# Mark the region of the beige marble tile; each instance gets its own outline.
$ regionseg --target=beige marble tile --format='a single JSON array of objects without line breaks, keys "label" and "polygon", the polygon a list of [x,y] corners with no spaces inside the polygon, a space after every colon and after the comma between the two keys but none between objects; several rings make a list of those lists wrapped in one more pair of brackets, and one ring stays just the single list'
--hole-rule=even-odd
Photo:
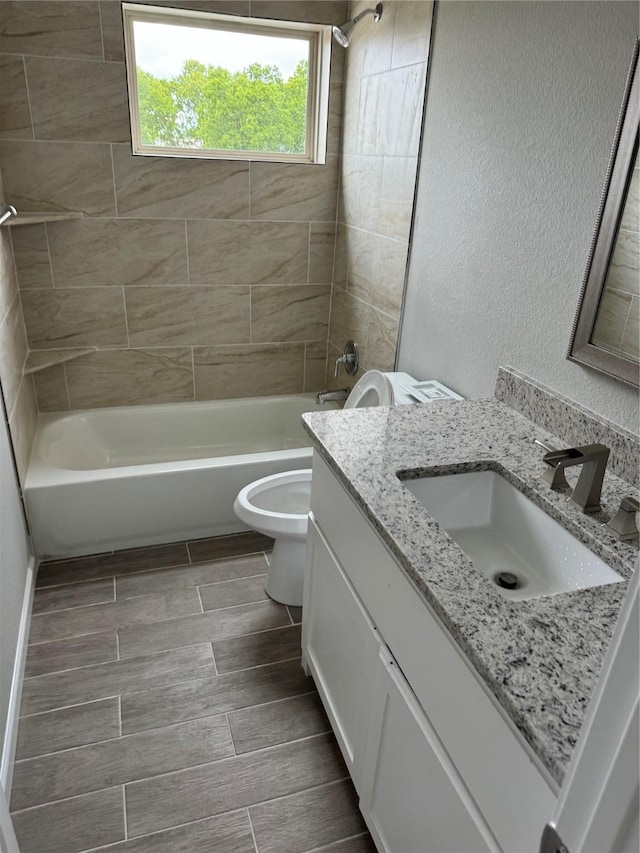
[{"label": "beige marble tile", "polygon": [[348,3],[344,0],[307,0],[303,3],[295,2],[288,0],[251,0],[251,17],[268,18],[326,24],[339,23],[345,20],[348,14]]},{"label": "beige marble tile", "polygon": [[303,284],[307,282],[309,245],[309,223],[295,222],[242,222],[197,220],[187,222],[190,278],[192,285],[271,284]]},{"label": "beige marble tile", "polygon": [[194,348],[194,371],[196,399],[201,400],[298,393],[302,393],[304,377],[304,343],[299,343]]},{"label": "beige marble tile", "polygon": [[635,296],[640,296],[640,233],[621,229],[618,234],[614,251],[611,260],[606,282],[606,287],[625,292]]},{"label": "beige marble tile", "polygon": [[366,156],[345,154],[343,158],[340,189],[339,220],[353,226],[371,231],[378,231],[378,222],[382,214],[381,207],[381,190],[384,160],[381,156]]},{"label": "beige marble tile", "polygon": [[25,482],[37,421],[37,406],[31,375],[26,375],[21,383],[16,402],[9,421],[10,430],[20,481],[23,487]]},{"label": "beige marble tile", "polygon": [[358,143],[361,153],[370,155],[415,156],[418,152],[423,109],[426,63],[420,63],[364,78],[359,107],[358,132]]},{"label": "beige marble tile", "polygon": [[376,369],[384,371],[392,371],[394,367],[399,328],[399,323],[395,320],[372,308],[369,313],[369,320],[366,343],[363,360],[363,366],[365,370]]},{"label": "beige marble tile", "polygon": [[239,343],[250,343],[250,287],[238,287],[132,287],[125,290],[127,317],[131,346],[178,345],[188,346]]},{"label": "beige marble tile", "polygon": [[129,145],[113,145],[113,152],[118,212],[121,216],[179,218],[187,217],[208,219],[223,218],[240,219],[249,217],[249,164],[241,161],[132,156]]},{"label": "beige marble tile", "polygon": [[93,353],[65,365],[71,409],[169,402],[181,402],[193,400],[193,380],[191,350],[187,348],[168,347],[159,349],[110,350]]},{"label": "beige marble tile", "polygon": [[26,71],[35,138],[39,139],[93,142],[125,142],[130,140],[130,133],[126,78],[124,63],[108,63],[77,60],[25,57]]},{"label": "beige marble tile", "polygon": [[98,59],[103,58],[98,4],[92,0],[73,0],[69,2],[51,2],[47,0],[36,2],[25,2],[21,0],[4,0],[0,5],[0,40],[5,53],[19,53],[40,56],[50,56]]},{"label": "beige marble tile", "polygon": [[633,171],[630,183],[626,202],[620,226],[623,229],[636,232],[640,231],[640,167],[636,166]]},{"label": "beige marble tile", "polygon": [[334,257],[336,237],[336,226],[335,222],[310,222],[309,264],[309,284],[328,284],[332,283]]},{"label": "beige marble tile", "polygon": [[24,62],[21,56],[4,55],[0,57],[0,89],[2,96],[0,103],[0,138],[11,139],[33,139],[33,134],[24,67]]},{"label": "beige marble tile", "polygon": [[48,229],[51,260],[56,287],[88,287],[116,285],[186,285],[188,281],[185,227],[182,221],[146,219],[87,219],[56,223]]},{"label": "beige marble tile", "polygon": [[[370,306],[340,288],[333,286],[331,310],[329,333],[329,340],[341,353],[347,341],[353,339],[362,349],[366,342]],[[333,368],[331,355],[328,360],[328,368]],[[345,374],[341,372],[340,376],[344,378]]]},{"label": "beige marble tile", "polygon": [[637,297],[633,297],[629,311],[620,347],[623,354],[637,361],[640,357],[640,299]]},{"label": "beige marble tile", "polygon": [[[341,151],[342,119],[343,115],[344,85],[341,77],[332,81],[330,87],[327,133],[327,155],[333,154],[339,155]],[[333,55],[331,72],[333,77],[337,64],[334,59],[341,56],[336,50]]]},{"label": "beige marble tile", "polygon": [[305,346],[305,358],[304,393],[316,393],[324,389],[325,385],[325,380],[327,356],[327,340],[307,342]]},{"label": "beige marble tile", "polygon": [[124,47],[123,28],[121,4],[112,0],[99,0],[104,57],[106,61],[124,62]]},{"label": "beige marble tile", "polygon": [[303,285],[299,286],[260,286],[251,288],[251,342],[269,342],[315,340],[327,336],[328,326],[330,294],[331,289],[330,285]]},{"label": "beige marble tile", "polygon": [[33,379],[38,408],[39,412],[49,412],[68,411],[69,403],[64,366],[59,364],[33,374]]},{"label": "beige marble tile", "polygon": [[592,335],[591,342],[598,346],[617,352],[620,350],[622,338],[632,299],[632,295],[606,288],[603,295],[598,311],[596,321]]},{"label": "beige marble tile", "polygon": [[27,344],[23,316],[20,301],[16,296],[0,327],[0,377],[2,385],[2,391],[7,411],[10,415],[14,408],[19,390],[23,377],[23,368],[27,354]]},{"label": "beige marble tile", "polygon": [[417,172],[417,156],[414,157],[385,157],[383,166],[381,187],[376,230],[382,235],[409,241]]},{"label": "beige marble tile", "polygon": [[348,292],[392,316],[399,316],[403,291],[409,244],[356,229],[350,229],[348,233],[348,249],[349,259]]},{"label": "beige marble tile", "polygon": [[106,144],[6,141],[0,145],[0,153],[4,165],[3,178],[6,199],[23,212],[39,210],[56,212],[75,211],[98,216],[115,214],[115,206],[110,146]]},{"label": "beige marble tile", "polygon": [[293,164],[258,162],[251,162],[251,189],[250,198],[252,219],[300,221],[319,220],[335,220],[336,208],[339,159],[337,155],[327,155],[327,165]]},{"label": "beige marble tile", "polygon": [[11,229],[11,237],[19,285],[21,289],[36,289],[49,288],[53,286],[53,282],[47,237],[46,228],[44,224]]},{"label": "beige marble tile", "polygon": [[13,257],[10,233],[8,228],[0,229],[0,323],[4,318],[9,308],[12,304],[18,291],[18,286]]},{"label": "beige marble tile", "polygon": [[99,288],[80,288],[72,289],[56,288],[51,290],[23,291],[22,297],[29,344],[32,349],[43,349],[74,346],[127,346],[127,332],[122,288]]},{"label": "beige marble tile", "polygon": [[361,81],[357,67],[357,59],[351,49],[347,53],[342,111],[341,149],[343,154],[350,153],[359,153],[361,149],[359,141],[359,129],[361,86]]},{"label": "beige marble tile", "polygon": [[394,68],[419,62],[425,62],[428,58],[429,46],[433,8],[433,0],[403,0],[396,4],[393,40],[392,58],[391,63]]},{"label": "beige marble tile", "polygon": [[350,229],[344,224],[338,223],[336,230],[336,243],[334,261],[333,280],[333,284],[337,285],[346,290],[348,278],[348,255],[349,235]]}]

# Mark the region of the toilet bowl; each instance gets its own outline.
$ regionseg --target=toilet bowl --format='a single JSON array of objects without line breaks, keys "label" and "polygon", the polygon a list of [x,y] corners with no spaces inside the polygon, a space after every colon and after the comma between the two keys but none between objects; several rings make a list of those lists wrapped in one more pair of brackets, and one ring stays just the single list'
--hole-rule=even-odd
[{"label": "toilet bowl", "polygon": [[[310,501],[312,470],[304,469],[272,475],[249,484],[239,492],[234,504],[234,510],[239,519],[255,530],[275,539],[274,549],[270,557],[265,590],[271,598],[281,603],[296,606],[302,606],[306,539]],[[383,373],[374,369],[364,374],[350,392],[344,408],[358,408],[416,403],[417,399],[410,389],[419,387],[417,381],[406,373]]]},{"label": "toilet bowl", "polygon": [[240,491],[234,503],[234,510],[239,519],[255,530],[275,539],[274,547],[269,559],[269,568],[264,589],[271,598],[284,604],[302,606],[305,548],[310,504],[312,469],[302,469],[271,475],[253,482]]}]

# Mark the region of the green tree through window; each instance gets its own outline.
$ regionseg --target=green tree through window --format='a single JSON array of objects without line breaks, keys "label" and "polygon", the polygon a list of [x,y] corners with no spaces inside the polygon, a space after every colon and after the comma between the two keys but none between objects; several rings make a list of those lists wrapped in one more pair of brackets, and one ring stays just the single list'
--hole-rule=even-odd
[{"label": "green tree through window", "polygon": [[308,61],[300,61],[293,74],[285,81],[278,66],[253,63],[242,71],[233,73],[220,67],[188,59],[179,75],[169,80],[158,78],[137,67],[139,114],[142,144],[151,146],[198,148],[216,150],[265,152],[300,154],[305,153],[308,79]]}]

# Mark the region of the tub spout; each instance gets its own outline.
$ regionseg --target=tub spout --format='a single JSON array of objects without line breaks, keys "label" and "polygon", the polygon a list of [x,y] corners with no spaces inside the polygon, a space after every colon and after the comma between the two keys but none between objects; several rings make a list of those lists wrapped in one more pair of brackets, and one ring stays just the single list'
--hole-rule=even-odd
[{"label": "tub spout", "polygon": [[324,391],[317,394],[316,401],[318,404],[323,405],[327,402],[336,402],[345,401],[348,397],[350,393],[350,389],[341,389],[333,391]]}]

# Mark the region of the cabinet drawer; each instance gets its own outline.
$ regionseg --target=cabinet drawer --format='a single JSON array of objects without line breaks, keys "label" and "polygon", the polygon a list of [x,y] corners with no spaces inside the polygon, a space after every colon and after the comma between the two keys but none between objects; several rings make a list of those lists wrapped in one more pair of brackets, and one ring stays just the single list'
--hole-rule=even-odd
[{"label": "cabinet drawer", "polygon": [[530,753],[496,704],[480,684],[465,658],[364,516],[322,459],[314,451],[312,502],[312,511],[323,534],[330,543],[348,578],[360,597],[365,608],[397,662],[501,846],[508,851],[537,850],[543,828],[553,811],[555,794],[533,761]]}]

